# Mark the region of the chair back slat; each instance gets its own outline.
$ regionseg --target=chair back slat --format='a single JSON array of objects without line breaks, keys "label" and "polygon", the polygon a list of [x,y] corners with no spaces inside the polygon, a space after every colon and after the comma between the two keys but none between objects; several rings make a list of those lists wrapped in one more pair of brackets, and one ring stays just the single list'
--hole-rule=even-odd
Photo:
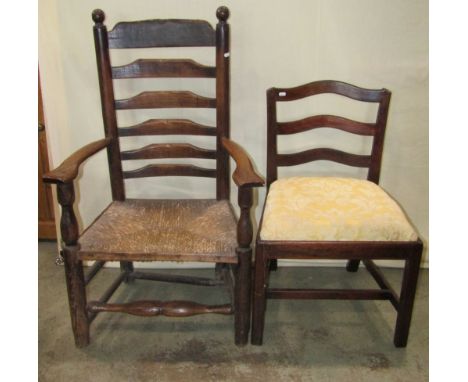
[{"label": "chair back slat", "polygon": [[178,158],[191,158],[216,159],[216,151],[212,150],[203,149],[190,144],[152,144],[136,150],[129,150],[121,152],[121,157],[123,160],[146,159]]},{"label": "chair back slat", "polygon": [[216,136],[216,127],[205,126],[186,119],[151,119],[136,125],[118,129],[119,136],[123,137],[130,136],[165,135],[193,135]]},{"label": "chair back slat", "polygon": [[[93,13],[96,51],[106,136],[112,139],[110,151],[112,155],[109,160],[111,181],[113,186],[113,199],[125,200],[124,179],[152,176],[186,176],[216,178],[216,199],[221,200],[230,198],[229,159],[221,143],[223,138],[229,138],[230,101],[229,96],[229,25],[227,21],[230,11],[225,7],[219,7],[216,13],[217,20],[216,31],[207,21],[174,19],[166,20],[149,20],[117,23],[112,30],[107,31],[104,12],[96,9]],[[116,99],[114,95],[114,82],[123,79],[138,79],[141,78],[206,78],[215,88],[215,99],[199,95],[185,89],[148,91],[123,99]],[[140,58],[119,66],[112,66],[110,49],[163,48],[166,47],[191,47],[183,51],[190,53],[193,47],[213,47],[215,66],[203,65],[189,58]],[[145,109],[167,109],[190,108],[216,110],[216,126],[212,127],[185,119],[151,119],[128,126],[117,126],[117,111]],[[136,148],[131,145],[139,143],[139,139],[122,141],[123,137],[156,136],[161,135],[191,135],[216,137],[216,150],[208,150],[179,142],[147,144],[144,148]],[[166,158],[199,158],[216,160],[216,167],[212,169],[185,164],[157,163],[136,170],[122,171],[122,161],[136,159],[164,159]],[[135,112],[125,114],[136,119],[139,113]],[[121,81],[118,88],[125,86],[126,81]],[[120,151],[120,144],[124,145],[126,151]],[[205,118],[206,113],[198,113]]]},{"label": "chair back slat", "polygon": [[146,91],[127,99],[115,100],[115,106],[116,110],[133,109],[164,108],[216,108],[216,99],[201,96],[189,91]]},{"label": "chair back slat", "polygon": [[316,148],[292,154],[278,154],[276,162],[278,166],[291,166],[298,165],[317,160],[327,160],[355,167],[369,167],[371,158],[370,156],[353,154],[334,149],[326,148]]},{"label": "chair back slat", "polygon": [[[291,88],[272,88],[267,91],[267,187],[278,178],[278,167],[298,165],[319,160],[326,160],[350,166],[368,168],[368,174],[367,179],[375,183],[379,182],[384,137],[391,94],[387,89],[366,89],[338,81],[327,80],[314,82]],[[293,121],[279,122],[277,118],[277,103],[293,101],[316,95],[329,93],[340,95],[357,101],[373,103],[378,103],[378,110],[376,119],[374,123],[365,123],[334,115],[316,115]],[[319,128],[331,128],[341,130],[349,133],[372,137],[373,142],[370,155],[359,155],[345,152],[331,148],[316,148],[295,153],[278,153],[278,135],[284,135],[300,133]]]},{"label": "chair back slat", "polygon": [[139,59],[129,64],[115,67],[112,67],[112,76],[114,79],[137,78],[170,78],[174,77],[181,78],[216,78],[216,67],[206,66],[189,59]]},{"label": "chair back slat", "polygon": [[293,88],[276,88],[275,97],[273,98],[277,101],[293,101],[315,95],[331,93],[341,95],[356,100],[366,102],[381,102],[386,96],[387,89],[365,89],[346,83],[340,81],[326,80],[313,82]]},{"label": "chair back slat", "polygon": [[374,124],[355,121],[347,118],[331,115],[317,115],[309,117],[300,120],[287,122],[277,122],[277,133],[282,135],[299,133],[318,128],[328,127],[329,128],[333,128],[355,134],[373,136],[375,133],[375,128]]},{"label": "chair back slat", "polygon": [[216,41],[214,31],[212,27],[208,22],[200,20],[183,20],[173,19],[171,20],[149,20],[130,22],[120,22],[108,33],[109,39],[109,48],[113,49],[118,48],[144,48],[167,47],[205,47],[215,46]]},{"label": "chair back slat", "polygon": [[157,176],[192,176],[214,178],[216,177],[216,169],[209,169],[196,166],[192,165],[174,164],[151,164],[139,169],[128,171],[124,171],[123,174],[124,178],[128,179],[131,178],[152,177]]}]

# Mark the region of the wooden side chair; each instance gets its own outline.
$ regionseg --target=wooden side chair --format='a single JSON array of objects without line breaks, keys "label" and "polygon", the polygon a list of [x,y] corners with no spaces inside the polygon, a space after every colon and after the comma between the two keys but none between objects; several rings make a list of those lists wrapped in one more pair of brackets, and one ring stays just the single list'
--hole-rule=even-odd
[{"label": "wooden side chair", "polygon": [[[398,204],[378,185],[386,124],[391,93],[386,89],[370,90],[335,81],[317,81],[293,88],[272,88],[267,91],[267,121],[268,125],[267,174],[268,193],[257,237],[255,262],[252,329],[251,343],[257,345],[262,344],[267,299],[338,299],[389,300],[397,312],[394,340],[395,347],[406,347],[423,245]],[[356,272],[361,260],[380,288],[368,290],[356,289],[300,289],[268,288],[269,270],[277,259],[347,259],[347,271]],[[379,104],[375,123],[364,123],[333,115],[316,115],[300,120],[284,122],[277,121],[277,102],[288,102],[324,93],[333,93],[355,100]],[[277,146],[278,136],[303,132],[322,127],[338,129],[349,133],[372,137],[371,155],[357,155],[329,148],[316,148],[291,154],[279,153]],[[317,160],[326,160],[368,169],[367,180],[339,177],[294,177],[278,179],[278,167],[298,165]],[[401,291],[398,295],[375,264],[376,259],[400,259],[405,261]]]},{"label": "wooden side chair", "polygon": [[[104,24],[105,14],[100,10],[93,11],[95,45],[101,96],[105,137],[80,149],[44,177],[45,181],[56,184],[61,211],[61,236],[72,325],[76,346],[83,347],[89,343],[90,324],[100,312],[122,312],[135,315],[183,317],[208,313],[235,315],[235,343],[239,345],[247,343],[250,326],[250,298],[252,225],[250,219],[253,187],[263,185],[263,179],[257,175],[245,151],[229,138],[230,125],[229,76],[229,9],[220,6],[216,13],[218,21],[215,31],[207,21],[174,19],[120,22],[109,32]],[[107,150],[113,201],[83,233],[79,234],[74,209],[74,182],[81,164],[88,158],[103,149]],[[229,288],[231,300],[221,305],[206,305],[190,301],[136,301],[128,303],[109,303],[109,299],[122,282],[135,279],[150,280]],[[214,178],[216,197],[212,199],[163,200],[155,199],[126,199],[125,180],[135,177],[189,176]],[[208,98],[186,91],[147,91],[126,99],[114,99],[114,79],[152,78],[177,77],[192,77],[216,79],[216,98]],[[216,66],[205,66],[189,59],[140,59],[123,66],[111,66],[109,49],[154,48],[160,47],[213,47]],[[130,127],[121,127],[117,120],[116,110],[132,110],[149,108],[210,108],[216,110],[216,126],[210,127],[185,119],[150,119]],[[134,261],[148,261],[209,262],[216,263],[214,279],[138,271],[133,268]],[[135,150],[120,151],[120,142],[128,137],[153,136],[159,135],[187,135],[212,136],[216,143],[216,150],[203,149],[186,143],[157,143]],[[99,300],[87,301],[86,286],[107,261],[120,261],[121,272],[115,281]],[[163,158],[197,158],[212,159],[216,165],[210,169],[188,164],[151,164],[136,170],[124,171],[121,161]],[[230,196],[229,161],[231,156],[238,164],[232,178],[238,187],[240,218],[236,218],[229,200]],[[85,276],[82,261],[91,260],[94,264]]]}]

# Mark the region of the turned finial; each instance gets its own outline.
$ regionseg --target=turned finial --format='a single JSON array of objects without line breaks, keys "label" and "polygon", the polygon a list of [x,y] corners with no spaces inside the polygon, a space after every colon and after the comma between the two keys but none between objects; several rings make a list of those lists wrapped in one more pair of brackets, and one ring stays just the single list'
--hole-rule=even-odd
[{"label": "turned finial", "polygon": [[92,13],[92,17],[93,21],[97,24],[102,24],[105,18],[105,13],[100,9],[94,9]]},{"label": "turned finial", "polygon": [[221,6],[217,9],[216,14],[216,15],[219,21],[224,22],[227,20],[230,14],[229,9],[225,6]]}]

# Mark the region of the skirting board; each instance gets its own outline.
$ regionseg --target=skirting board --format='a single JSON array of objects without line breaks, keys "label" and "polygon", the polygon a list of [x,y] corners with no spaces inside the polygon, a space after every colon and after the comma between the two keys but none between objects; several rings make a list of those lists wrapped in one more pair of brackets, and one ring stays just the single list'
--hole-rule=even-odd
[{"label": "skirting board", "polygon": [[[156,262],[135,262],[134,265],[136,268],[157,269],[206,269],[213,268],[215,264],[211,263],[188,262],[184,263],[172,262],[162,262],[158,261]],[[312,266],[333,267],[345,267],[346,261],[344,260],[279,260],[278,266],[283,267],[308,267]],[[383,267],[396,268],[403,268],[404,261],[400,260],[377,260],[376,264]],[[104,267],[115,268],[119,268],[119,262],[108,262]],[[421,262],[421,268],[429,269],[428,262]],[[85,265],[92,265],[93,262],[87,261]]]}]

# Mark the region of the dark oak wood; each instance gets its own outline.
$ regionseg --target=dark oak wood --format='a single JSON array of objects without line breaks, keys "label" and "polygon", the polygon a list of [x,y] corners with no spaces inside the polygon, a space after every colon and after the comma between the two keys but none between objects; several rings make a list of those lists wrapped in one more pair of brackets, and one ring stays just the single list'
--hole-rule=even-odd
[{"label": "dark oak wood", "polygon": [[256,187],[264,185],[264,179],[255,171],[252,163],[248,155],[244,149],[239,145],[235,142],[227,138],[223,138],[222,141],[223,146],[231,157],[234,159],[237,165],[232,177],[237,186],[256,186]]},{"label": "dark oak wood", "polygon": [[216,136],[216,128],[199,124],[189,120],[183,119],[152,119],[133,126],[124,128],[120,128],[118,129],[120,137],[133,136],[156,135],[197,135]]},{"label": "dark oak wood", "polygon": [[164,108],[216,108],[216,99],[201,96],[189,91],[147,91],[130,98],[115,101],[115,108],[119,110],[130,109]]},{"label": "dark oak wood", "polygon": [[[251,214],[253,202],[253,187],[263,185],[263,179],[257,175],[247,153],[237,144],[228,139],[230,134],[229,63],[229,9],[220,6],[216,13],[218,21],[215,31],[208,22],[197,20],[149,20],[119,23],[109,32],[104,24],[105,16],[102,10],[93,10],[94,34],[105,138],[80,149],[55,170],[46,175],[46,180],[57,184],[59,201],[62,210],[61,223],[66,275],[73,332],[77,346],[86,346],[89,341],[89,326],[99,312],[119,312],[145,316],[157,316],[184,317],[206,313],[234,314],[235,344],[242,345],[247,344],[250,325],[250,293],[252,254],[251,244],[253,233]],[[112,191],[112,202],[80,235],[74,209],[74,183],[79,167],[88,157],[107,147],[108,160]],[[230,303],[219,305],[205,305],[190,301],[134,301],[123,304],[108,302],[122,283],[130,283],[137,279],[226,288]],[[124,179],[138,178],[148,176],[198,176],[216,179],[216,199],[126,199]],[[115,100],[113,80],[157,77],[199,77],[211,82],[216,79],[216,98],[207,98],[185,90],[175,91],[147,91],[123,100]],[[214,67],[202,65],[190,59],[138,59],[126,65],[112,67],[109,49],[162,47],[209,46],[215,55],[216,63]],[[132,126],[117,126],[117,110],[134,110],[136,116],[141,108],[216,108],[216,126],[207,126],[185,119],[150,119]],[[133,265],[135,261],[191,261],[217,263],[214,279],[136,271]],[[146,146],[124,151],[120,151],[120,140],[127,136],[183,135],[216,136],[216,150],[203,149],[188,143],[153,143]],[[106,261],[120,261],[121,273],[98,300],[87,303],[85,286],[95,277]],[[162,159],[163,158],[199,158],[216,160],[216,168],[203,168],[188,164],[150,164],[140,169],[122,171],[122,160]],[[233,157],[237,165],[233,177],[238,187],[238,199],[241,212],[238,220],[230,203],[229,155]],[[96,261],[85,277],[83,270],[83,260]]]},{"label": "dark oak wood", "polygon": [[87,159],[109,145],[112,140],[109,138],[105,138],[87,145],[78,150],[64,161],[60,166],[44,175],[43,180],[50,183],[70,183],[77,177],[80,165]]},{"label": "dark oak wood", "polygon": [[[257,233],[254,279],[251,344],[262,345],[265,322],[265,314],[268,298],[283,299],[366,299],[389,300],[397,311],[397,320],[393,344],[398,347],[405,347],[407,342],[421,255],[423,246],[421,240],[404,242],[380,241],[365,242],[361,241],[307,241],[261,240],[263,216]],[[278,178],[278,166],[290,166],[302,164],[317,160],[328,160],[348,165],[368,168],[367,179],[377,184],[379,180],[385,130],[391,93],[385,89],[376,90],[364,89],[338,81],[318,81],[292,88],[272,88],[267,91],[267,183],[268,187]],[[342,289],[268,289],[269,271],[277,265],[277,259],[342,259],[349,260],[346,269],[351,272],[357,271],[361,260],[380,288],[376,290]],[[333,115],[316,115],[296,121],[279,122],[277,118],[276,103],[292,101],[323,93],[331,93],[341,95],[358,101],[379,103],[375,123],[364,123]],[[372,137],[372,147],[370,155],[359,155],[347,153],[331,148],[316,148],[297,153],[278,153],[278,135],[301,133],[316,128],[332,128],[355,134]],[[394,290],[383,274],[373,261],[378,259],[397,260],[405,260],[405,267],[400,296]]]},{"label": "dark oak wood", "polygon": [[373,124],[355,121],[347,118],[331,115],[316,115],[295,121],[283,122],[277,122],[277,134],[293,134],[308,131],[313,129],[326,127],[338,129],[347,132],[362,135],[366,135],[371,136],[375,135],[376,130]]},{"label": "dark oak wood", "polygon": [[370,156],[352,154],[338,150],[326,148],[319,148],[315,149],[312,149],[292,154],[277,154],[277,162],[278,166],[292,166],[310,162],[310,161],[321,160],[328,160],[351,166],[360,167],[368,167],[370,163]]},{"label": "dark oak wood", "polygon": [[97,302],[90,302],[87,309],[91,312],[117,312],[140,316],[159,316],[161,315],[169,317],[187,317],[202,314],[206,314],[210,313],[227,315],[232,314],[232,306],[228,304],[224,305],[206,305],[195,303],[191,301],[149,301],[145,300],[119,304],[108,304]]},{"label": "dark oak wood", "polygon": [[222,138],[230,138],[230,45],[230,29],[227,20],[229,16],[229,12],[228,8],[222,6],[217,9],[216,15],[219,21],[216,26],[216,65],[217,69],[216,80],[216,122],[218,131],[216,144],[217,152],[217,161],[216,165],[217,169],[216,196],[218,200],[230,199],[229,164],[229,156],[223,148]]},{"label": "dark oak wood", "polygon": [[158,176],[187,176],[216,178],[216,170],[204,168],[192,165],[174,164],[151,164],[153,165],[148,165],[142,168],[130,171],[124,171],[124,178],[128,179],[132,178],[136,178]]},{"label": "dark oak wood", "polygon": [[212,150],[204,149],[188,144],[152,144],[139,149],[124,151],[121,154],[122,160],[143,159],[178,158],[193,158],[216,159],[216,151]]},{"label": "dark oak wood", "polygon": [[178,19],[162,20],[149,20],[129,22],[119,22],[109,33],[109,48],[149,48],[158,47],[215,46],[215,34],[213,29],[207,21],[199,20],[182,20]]},{"label": "dark oak wood", "polygon": [[91,267],[87,273],[86,273],[84,278],[86,286],[93,278],[94,278],[99,271],[104,266],[105,262],[106,261],[95,261],[95,262]]},{"label": "dark oak wood", "polygon": [[216,78],[216,67],[206,66],[189,59],[139,59],[129,64],[116,67],[112,67],[112,76],[114,79],[135,78],[162,78],[171,77],[182,78],[187,77]]}]

